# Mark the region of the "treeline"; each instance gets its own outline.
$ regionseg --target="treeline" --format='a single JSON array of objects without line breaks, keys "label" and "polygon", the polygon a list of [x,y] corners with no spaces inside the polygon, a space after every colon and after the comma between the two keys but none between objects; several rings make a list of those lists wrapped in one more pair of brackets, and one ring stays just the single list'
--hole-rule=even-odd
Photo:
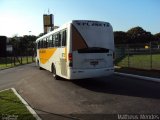
[{"label": "treeline", "polygon": [[114,36],[115,44],[137,44],[144,43],[148,43],[152,42],[156,44],[160,44],[160,32],[156,34],[152,35],[154,34],[151,34],[151,32],[149,32],[138,26],[138,27],[131,28],[131,29],[126,32],[120,31],[116,31],[114,32]]},{"label": "treeline", "polygon": [[13,36],[15,37],[10,38],[8,43],[6,44],[11,45],[12,45],[13,50],[14,54],[19,55],[23,55],[21,56],[26,55],[32,55],[34,50],[35,50],[35,42],[37,38],[36,36],[30,35],[26,35],[22,37]]},{"label": "treeline", "polygon": [[[151,42],[159,45],[160,43],[160,32],[154,35],[149,32],[138,26],[138,27],[131,28],[131,29],[126,32],[122,31],[116,31],[114,32],[114,36],[115,44],[141,44],[139,43],[147,44]],[[14,51],[18,54],[29,54],[33,53],[33,49],[35,49],[35,40],[39,37],[43,35],[42,33],[38,36],[30,35],[26,35],[22,37],[19,37],[15,36],[11,38],[10,39],[8,43],[6,44],[11,45],[12,45]],[[26,53],[27,52],[29,53]]]}]

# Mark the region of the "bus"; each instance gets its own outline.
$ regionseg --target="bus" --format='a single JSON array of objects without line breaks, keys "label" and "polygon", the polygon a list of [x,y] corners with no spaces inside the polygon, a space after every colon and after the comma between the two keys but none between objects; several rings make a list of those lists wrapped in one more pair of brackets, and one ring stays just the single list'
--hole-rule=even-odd
[{"label": "bus", "polygon": [[107,22],[98,21],[84,20],[74,20],[70,22],[69,22],[49,33],[48,33],[41,37],[36,40],[37,51],[36,62],[37,66],[41,69],[45,69],[48,70],[53,73],[53,76],[56,80],[60,77],[67,79],[81,79],[98,77],[107,76],[113,74],[114,72],[113,56],[114,50],[114,41],[113,30],[111,24]]}]

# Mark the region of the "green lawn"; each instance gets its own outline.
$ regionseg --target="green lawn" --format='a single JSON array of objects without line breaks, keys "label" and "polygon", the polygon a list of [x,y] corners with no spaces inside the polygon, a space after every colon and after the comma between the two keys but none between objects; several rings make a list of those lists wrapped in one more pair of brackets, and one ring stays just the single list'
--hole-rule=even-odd
[{"label": "green lawn", "polygon": [[[151,69],[152,66],[152,69],[160,69],[160,54],[156,54],[151,56],[149,55],[130,55],[128,59],[128,56],[126,56],[117,63],[115,64],[122,67],[130,67],[134,68],[147,69]],[[151,59],[152,57],[152,61]]]},{"label": "green lawn", "polygon": [[18,118],[14,120],[36,120],[33,116],[24,105],[19,99],[13,92],[12,90],[5,90],[7,91],[0,92],[0,119],[3,119],[9,117],[13,117],[16,118],[14,117]]},{"label": "green lawn", "polygon": [[[18,60],[17,59],[15,59],[15,64],[14,64],[14,59],[10,57],[7,57],[7,58],[0,58],[0,69],[10,68],[10,67],[13,67],[18,65],[21,65],[21,58],[20,57],[18,57]],[[28,57],[28,62],[27,62],[27,57],[22,57],[22,64],[27,64],[27,63],[30,63],[34,61],[32,60],[32,56],[30,56]],[[18,61],[19,60],[19,61]]]}]

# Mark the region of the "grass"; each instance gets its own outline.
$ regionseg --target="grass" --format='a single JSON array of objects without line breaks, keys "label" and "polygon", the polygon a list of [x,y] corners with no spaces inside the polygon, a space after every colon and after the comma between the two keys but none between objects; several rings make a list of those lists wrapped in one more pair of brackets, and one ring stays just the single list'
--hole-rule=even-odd
[{"label": "grass", "polygon": [[[16,57],[15,61],[15,65],[14,62],[14,58],[8,57],[6,58],[0,58],[0,69],[3,69],[12,67],[16,66],[21,65],[21,59],[19,56],[18,60]],[[22,57],[22,64],[25,64],[33,62],[32,57],[33,56],[29,56],[28,59],[28,63],[27,61],[27,57]]]},{"label": "grass", "polygon": [[151,56],[149,55],[133,55],[129,56],[129,59],[128,56],[126,56],[120,60],[120,61],[115,64],[122,67],[123,67],[139,68],[140,69],[160,69],[160,54],[155,54]]},{"label": "grass", "polygon": [[13,120],[35,120],[37,119],[33,117],[33,116],[28,110],[25,106],[13,92],[12,90],[8,90],[0,92],[0,119],[3,119],[7,117],[12,117],[17,118]]}]

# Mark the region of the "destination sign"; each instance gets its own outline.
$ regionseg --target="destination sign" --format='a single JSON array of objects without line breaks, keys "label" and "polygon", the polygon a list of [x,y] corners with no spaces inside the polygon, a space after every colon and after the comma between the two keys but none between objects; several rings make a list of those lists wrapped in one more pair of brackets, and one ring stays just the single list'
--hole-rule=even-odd
[{"label": "destination sign", "polygon": [[100,22],[92,21],[76,21],[76,24],[79,26],[91,26],[104,27],[109,27],[109,23]]}]

